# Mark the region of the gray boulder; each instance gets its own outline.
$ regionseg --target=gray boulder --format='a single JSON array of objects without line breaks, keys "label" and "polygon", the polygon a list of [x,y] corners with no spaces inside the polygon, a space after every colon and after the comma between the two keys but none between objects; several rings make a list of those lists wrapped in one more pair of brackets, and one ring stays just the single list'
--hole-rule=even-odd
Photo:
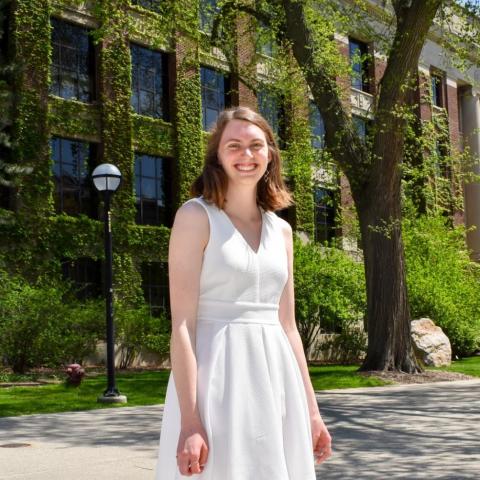
[{"label": "gray boulder", "polygon": [[435,325],[431,319],[427,318],[411,321],[411,334],[417,358],[427,366],[438,367],[443,366],[447,366],[451,364],[452,352],[450,341],[441,328]]}]

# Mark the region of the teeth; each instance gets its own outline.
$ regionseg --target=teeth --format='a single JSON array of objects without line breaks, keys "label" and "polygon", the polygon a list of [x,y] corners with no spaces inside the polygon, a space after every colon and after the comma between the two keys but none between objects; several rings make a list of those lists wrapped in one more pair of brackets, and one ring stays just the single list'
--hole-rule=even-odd
[{"label": "teeth", "polygon": [[250,171],[256,168],[256,165],[245,166],[241,165],[236,165],[236,168],[243,171]]}]

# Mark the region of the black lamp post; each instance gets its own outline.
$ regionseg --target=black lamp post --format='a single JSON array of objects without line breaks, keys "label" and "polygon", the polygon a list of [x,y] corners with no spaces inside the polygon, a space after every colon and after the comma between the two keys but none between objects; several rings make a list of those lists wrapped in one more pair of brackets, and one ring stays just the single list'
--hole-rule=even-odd
[{"label": "black lamp post", "polygon": [[98,191],[103,194],[104,204],[104,237],[105,247],[105,289],[106,311],[107,354],[107,365],[108,385],[103,395],[98,397],[97,401],[103,403],[126,403],[127,399],[126,396],[120,394],[115,384],[114,332],[113,315],[113,298],[112,273],[113,269],[112,262],[112,241],[111,220],[110,203],[111,195],[116,191],[120,184],[121,180],[121,174],[117,167],[111,164],[101,164],[95,168],[92,174],[93,183]]}]

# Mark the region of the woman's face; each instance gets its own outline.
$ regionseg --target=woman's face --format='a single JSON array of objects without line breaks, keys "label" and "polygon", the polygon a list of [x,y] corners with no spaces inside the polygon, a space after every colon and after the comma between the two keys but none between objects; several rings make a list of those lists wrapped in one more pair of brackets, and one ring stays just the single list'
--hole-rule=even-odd
[{"label": "woman's face", "polygon": [[233,119],[228,122],[221,136],[218,148],[217,155],[219,161],[227,175],[229,181],[244,184],[257,183],[265,173],[269,160],[269,150],[265,134],[263,130],[257,126],[249,122],[242,120]]}]

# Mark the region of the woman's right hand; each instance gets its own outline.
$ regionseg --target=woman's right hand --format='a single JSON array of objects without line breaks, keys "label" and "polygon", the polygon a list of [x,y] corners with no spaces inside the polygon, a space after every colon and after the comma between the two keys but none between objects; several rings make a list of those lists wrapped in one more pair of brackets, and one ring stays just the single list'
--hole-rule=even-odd
[{"label": "woman's right hand", "polygon": [[182,475],[189,476],[200,473],[202,472],[207,461],[209,448],[208,447],[208,439],[204,428],[201,423],[197,423],[182,428],[180,434],[177,449],[177,463],[179,470]]}]

